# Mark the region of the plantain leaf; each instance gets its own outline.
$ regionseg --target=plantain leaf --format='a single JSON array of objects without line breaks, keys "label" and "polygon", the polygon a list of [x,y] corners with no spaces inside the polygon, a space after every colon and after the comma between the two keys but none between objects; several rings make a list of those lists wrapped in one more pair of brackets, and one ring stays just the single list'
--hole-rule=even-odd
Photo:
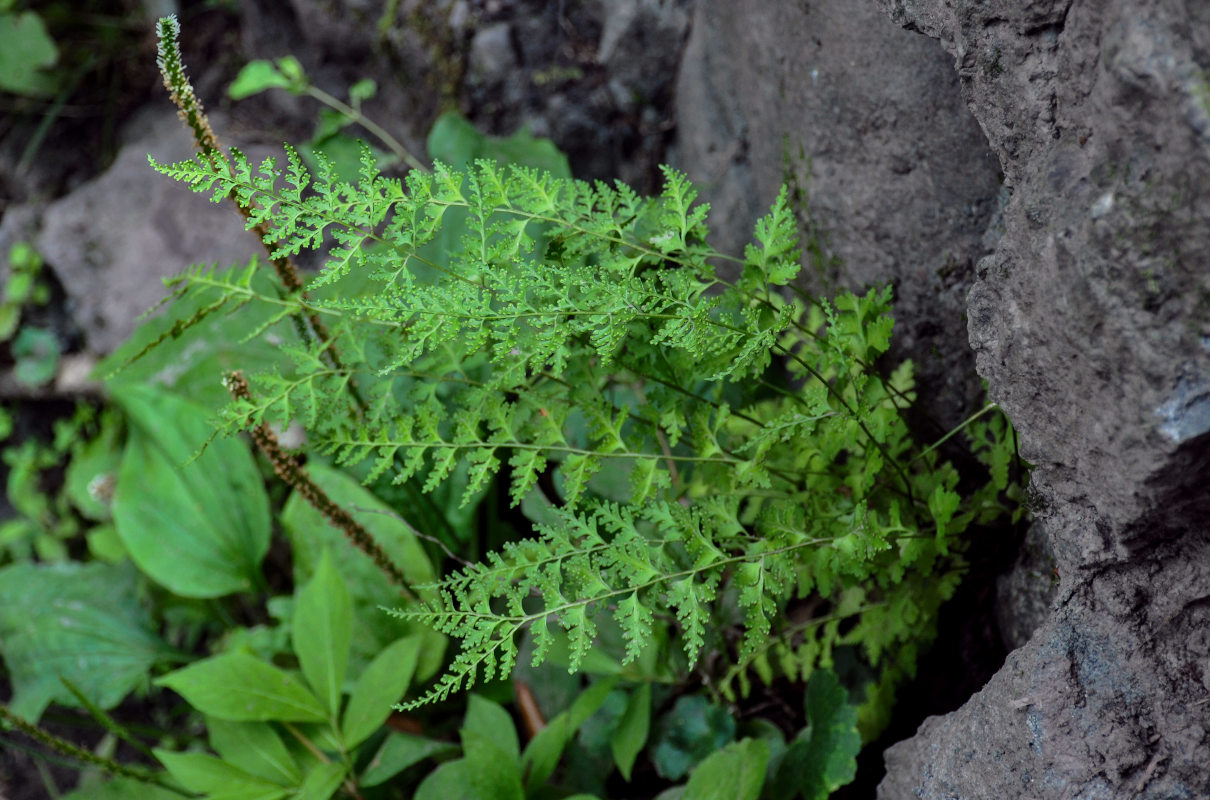
[{"label": "plantain leaf", "polygon": [[91,702],[104,709],[112,708],[131,692],[144,685],[153,666],[172,656],[172,650],[153,633],[149,615],[136,596],[137,576],[132,566],[64,563],[52,565],[19,564],[0,569],[0,649],[11,677],[14,696],[11,705],[12,712],[35,723],[51,701],[74,707],[80,704],[59,679],[63,676]]},{"label": "plantain leaf", "polygon": [[115,525],[131,557],[143,572],[172,592],[185,597],[209,598],[252,589],[261,580],[259,565],[268,549],[270,533],[269,506],[262,479],[244,442],[236,439],[216,439],[193,461],[189,461],[211,437],[206,410],[176,396],[146,387],[128,386],[115,390],[114,396],[132,422],[112,505]]}]

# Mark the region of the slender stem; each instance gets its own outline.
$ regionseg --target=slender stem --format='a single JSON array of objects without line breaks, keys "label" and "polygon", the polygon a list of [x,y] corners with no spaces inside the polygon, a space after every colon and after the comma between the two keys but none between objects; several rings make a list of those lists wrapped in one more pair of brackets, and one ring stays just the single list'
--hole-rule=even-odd
[{"label": "slender stem", "polygon": [[[674,493],[679,496],[681,481],[676,462],[673,456],[664,432],[659,426],[655,424],[654,428],[656,437],[668,467],[671,478]],[[640,403],[647,403],[641,382],[636,382],[632,387]]]},{"label": "slender stem", "polygon": [[[180,26],[174,14],[160,19],[158,26],[158,63],[164,84],[182,119],[192,132],[197,146],[216,172],[226,172],[229,177],[234,177],[229,159],[222,149],[219,141],[185,71],[179,45]],[[305,295],[303,282],[293,261],[287,256],[274,256],[268,241],[275,239],[265,222],[258,222],[250,228],[258,237],[288,294]],[[304,318],[292,317],[296,330],[303,341],[309,341],[313,338],[324,344],[321,355],[334,368],[341,368],[341,360],[337,351],[331,345],[332,338],[318,313],[310,312]],[[227,195],[245,219],[252,219],[253,209],[233,192]],[[365,405],[356,386],[350,384],[350,392],[361,408]]]},{"label": "slender stem", "polygon": [[[331,763],[331,759],[321,750],[293,724],[288,722],[282,722],[283,727],[309,752],[324,764]],[[351,776],[344,780],[342,785],[349,794],[357,800],[363,800],[355,782]]]},{"label": "slender stem", "polygon": [[339,112],[355,123],[360,125],[373,134],[381,141],[398,157],[414,169],[423,173],[430,172],[429,168],[414,155],[401,143],[387,131],[356,109],[323,90],[313,86],[308,86],[307,93],[312,97]]},{"label": "slender stem", "polygon": [[190,795],[164,781],[162,777],[120,763],[87,750],[50,733],[14,714],[6,706],[0,705],[0,719],[36,741],[63,755],[78,761],[95,766],[110,775],[129,778],[160,787],[188,797]]},{"label": "slender stem", "polygon": [[[380,570],[398,586],[406,597],[414,600],[416,595],[405,576],[369,532],[342,507],[331,499],[325,491],[314,482],[305,468],[294,455],[287,453],[267,424],[261,422],[250,430],[254,441],[273,466],[276,474],[294,489],[335,527],[343,532],[350,542],[368,556]],[[236,400],[254,402],[247,382],[238,371],[227,375],[226,382],[229,391]]]},{"label": "slender stem", "polygon": [[150,759],[155,759],[154,753],[128,730],[86,696],[76,685],[61,674],[60,680],[88,713],[108,731],[137,750],[146,757]]},{"label": "slender stem", "polygon": [[923,458],[937,449],[948,440],[979,418],[991,411],[998,408],[997,404],[990,401],[987,405],[964,420],[957,426],[926,448],[911,461],[909,465]]}]

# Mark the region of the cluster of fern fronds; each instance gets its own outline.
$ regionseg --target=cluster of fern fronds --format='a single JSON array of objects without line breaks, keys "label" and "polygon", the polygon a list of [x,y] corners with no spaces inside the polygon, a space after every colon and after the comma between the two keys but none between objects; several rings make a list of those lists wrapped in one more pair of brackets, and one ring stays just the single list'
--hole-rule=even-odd
[{"label": "cluster of fern fronds", "polygon": [[[706,209],[684,176],[668,169],[662,195],[642,198],[623,185],[589,184],[489,162],[410,173],[404,181],[382,177],[367,154],[358,183],[341,183],[323,162],[313,176],[292,150],[282,171],[271,160],[255,169],[238,153],[155,167],[198,191],[236,198],[280,258],[327,247],[327,263],[304,292],[269,284],[256,264],[230,271],[198,269],[180,278],[177,294],[194,298],[202,311],[176,326],[178,335],[204,315],[252,304],[268,309],[265,327],[290,318],[275,370],[249,377],[251,390],[222,414],[227,431],[302,423],[312,449],[350,467],[368,461],[365,480],[415,481],[429,491],[461,473],[468,501],[494,480],[507,480],[511,499],[534,518],[536,534],[420,590],[425,600],[397,613],[426,621],[463,644],[450,669],[418,704],[511,670],[522,630],[529,630],[536,661],[557,647],[576,669],[603,625],[619,628],[630,660],[650,642],[674,639],[690,668],[705,649],[726,654],[725,693],[749,671],[805,676],[843,643],[860,647],[876,674],[893,677],[912,669],[916,644],[929,636],[935,609],[953,591],[961,564],[949,548],[971,521],[1000,512],[996,496],[1008,481],[1002,422],[979,426],[994,480],[974,497],[960,497],[956,470],[913,442],[902,415],[914,397],[910,362],[885,373],[873,367],[891,336],[890,289],[815,301],[792,287],[799,265],[794,220],[783,191],[740,260],[719,254],[707,242]],[[718,621],[737,608],[744,633],[737,639]]]}]

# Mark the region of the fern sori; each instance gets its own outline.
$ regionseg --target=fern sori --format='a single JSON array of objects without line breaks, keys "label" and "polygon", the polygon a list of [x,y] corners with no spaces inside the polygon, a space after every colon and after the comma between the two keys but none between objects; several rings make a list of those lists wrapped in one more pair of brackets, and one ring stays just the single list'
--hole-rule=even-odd
[{"label": "fern sori", "polygon": [[[496,476],[507,476],[512,503],[545,507],[534,538],[519,541],[425,589],[427,602],[395,612],[460,639],[463,647],[445,675],[415,705],[509,671],[518,657],[518,633],[530,630],[536,662],[564,638],[575,670],[607,615],[622,631],[626,661],[637,657],[657,626],[672,620],[689,665],[708,647],[732,647],[715,624],[721,607],[738,606],[745,628],[721,691],[746,686],[748,667],[769,677],[775,668],[803,679],[839,645],[859,645],[887,681],[911,670],[915,643],[928,636],[936,607],[953,590],[962,563],[951,549],[955,536],[986,509],[961,503],[954,469],[913,443],[901,414],[914,397],[910,362],[884,375],[871,366],[887,350],[892,327],[889,288],[817,302],[791,287],[800,265],[794,222],[783,190],[741,260],[720,254],[707,243],[706,208],[684,176],[667,168],[662,195],[642,198],[624,185],[589,184],[483,160],[462,171],[443,166],[396,181],[379,175],[367,150],[357,184],[341,183],[322,160],[313,176],[292,149],[283,174],[271,160],[255,168],[236,150],[227,160],[203,158],[155,168],[219,199],[233,195],[265,234],[274,258],[327,247],[328,262],[304,292],[259,292],[243,273],[194,272],[181,278],[181,292],[201,295],[203,309],[261,303],[275,309],[270,318],[324,319],[328,335],[286,341],[276,371],[249,377],[252,392],[223,411],[227,431],[301,420],[315,449],[348,466],[369,462],[366,480],[416,481],[431,491],[469,464],[464,501],[473,500]],[[808,605],[815,611],[806,625],[783,612]],[[328,347],[340,350],[339,363],[323,357]]]}]

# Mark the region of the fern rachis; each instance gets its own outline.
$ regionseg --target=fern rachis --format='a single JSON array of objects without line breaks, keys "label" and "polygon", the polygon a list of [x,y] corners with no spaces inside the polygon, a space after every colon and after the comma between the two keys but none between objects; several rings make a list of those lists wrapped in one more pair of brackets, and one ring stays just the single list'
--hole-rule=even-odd
[{"label": "fern rachis", "polygon": [[[514,506],[537,494],[554,507],[536,527],[537,534],[425,588],[427,602],[398,611],[463,641],[449,672],[417,704],[510,670],[518,655],[517,634],[528,629],[539,661],[565,636],[574,670],[592,641],[604,612],[622,629],[626,662],[635,659],[661,620],[674,620],[689,663],[697,660],[721,602],[739,604],[746,632],[737,660],[761,665],[777,650],[786,670],[805,673],[840,644],[862,645],[872,666],[902,671],[911,667],[899,654],[928,632],[932,610],[952,591],[961,565],[948,546],[976,513],[960,507],[955,470],[913,444],[900,414],[913,397],[910,363],[884,377],[869,367],[890,345],[890,290],[817,302],[782,293],[799,270],[794,221],[782,192],[741,259],[726,259],[706,244],[706,212],[686,178],[669,169],[661,196],[642,199],[626,187],[562,180],[531,170],[482,162],[462,171],[438,165],[429,175],[413,170],[403,182],[379,176],[367,152],[358,184],[340,183],[323,161],[313,176],[290,149],[284,174],[271,161],[254,170],[241,155],[154,166],[197,190],[239,199],[280,258],[333,242],[325,268],[303,292],[262,292],[244,272],[195,271],[181,278],[179,293],[213,299],[206,309],[262,303],[275,309],[272,320],[313,316],[327,321],[329,338],[290,341],[275,372],[250,377],[251,392],[222,411],[227,431],[301,419],[314,449],[351,468],[369,462],[365,480],[419,481],[432,491],[467,464],[464,502],[472,502],[507,464]],[[833,609],[815,629],[780,620],[785,603],[813,593]],[[626,492],[604,478],[610,470],[629,472]],[[740,277],[726,281],[713,264],[738,264]],[[343,354],[339,366],[323,355],[329,347]],[[547,472],[554,476],[553,491],[537,486]],[[857,621],[843,636],[839,621]]]}]

